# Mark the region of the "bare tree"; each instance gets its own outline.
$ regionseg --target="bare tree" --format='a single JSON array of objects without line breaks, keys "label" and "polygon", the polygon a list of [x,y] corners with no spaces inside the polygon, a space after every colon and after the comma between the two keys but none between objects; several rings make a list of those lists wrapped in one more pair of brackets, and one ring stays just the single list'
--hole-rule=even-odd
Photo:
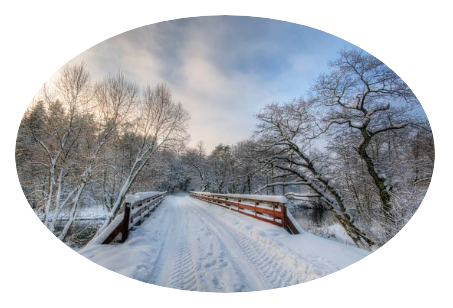
[{"label": "bare tree", "polygon": [[358,50],[342,51],[339,58],[330,64],[330,72],[319,77],[313,88],[319,112],[324,115],[323,120],[325,124],[324,131],[336,129],[335,133],[348,136],[347,146],[354,148],[366,167],[367,172],[372,179],[380,200],[386,223],[389,227],[394,220],[391,199],[392,186],[386,175],[380,171],[375,158],[370,153],[370,147],[374,139],[380,135],[406,128],[408,124],[408,115],[414,108],[419,106],[416,98],[407,85],[390,69],[383,63],[374,57]]},{"label": "bare tree", "polygon": [[68,171],[67,166],[68,157],[73,153],[74,145],[83,128],[79,120],[83,115],[83,108],[92,98],[90,80],[90,75],[83,63],[65,67],[55,84],[55,89],[51,89],[45,84],[38,96],[36,105],[32,106],[35,110],[29,119],[23,122],[28,128],[34,140],[44,154],[41,159],[29,163],[46,166],[48,182],[46,186],[44,210],[44,223],[52,232],[59,212],[69,200],[71,193],[62,201],[64,179]]},{"label": "bare tree", "polygon": [[210,182],[209,170],[208,162],[203,142],[199,141],[195,149],[188,149],[185,153],[183,158],[187,166],[190,173],[193,174],[191,183],[197,187],[201,191],[208,191],[211,185]]},{"label": "bare tree", "polygon": [[255,187],[263,180],[263,176],[267,178],[268,168],[259,162],[259,151],[256,151],[257,146],[253,140],[244,140],[233,146],[233,151],[232,155],[236,165],[235,180],[237,188],[237,192],[250,194],[255,193]]},{"label": "bare tree", "polygon": [[59,236],[60,239],[65,239],[76,217],[76,212],[82,195],[100,159],[100,151],[109,140],[109,137],[115,132],[118,127],[129,115],[131,110],[137,102],[138,90],[136,85],[126,80],[123,74],[119,71],[116,75],[109,75],[101,82],[96,85],[94,108],[98,113],[97,117],[99,130],[98,136],[88,152],[86,164],[80,177],[79,182],[72,192],[71,208],[69,214],[69,219]]},{"label": "bare tree", "polygon": [[341,224],[351,238],[358,246],[368,248],[374,245],[373,240],[355,224],[343,197],[339,190],[335,186],[335,181],[327,176],[327,172],[328,164],[323,163],[311,142],[311,137],[315,135],[315,129],[314,120],[310,110],[312,103],[299,100],[284,105],[272,104],[263,109],[257,116],[260,122],[257,127],[256,136],[265,158],[262,162],[293,175],[299,179],[299,185],[305,185],[318,195],[327,207],[332,210],[336,218]]},{"label": "bare tree", "polygon": [[183,142],[187,139],[186,132],[186,123],[189,117],[187,112],[182,108],[181,104],[174,103],[170,89],[164,84],[159,84],[153,90],[149,85],[145,90],[136,110],[137,118],[134,122],[135,128],[138,138],[138,147],[131,166],[115,200],[110,209],[105,222],[98,232],[100,232],[111,222],[118,213],[126,195],[134,182],[149,160],[153,158],[157,152]]}]

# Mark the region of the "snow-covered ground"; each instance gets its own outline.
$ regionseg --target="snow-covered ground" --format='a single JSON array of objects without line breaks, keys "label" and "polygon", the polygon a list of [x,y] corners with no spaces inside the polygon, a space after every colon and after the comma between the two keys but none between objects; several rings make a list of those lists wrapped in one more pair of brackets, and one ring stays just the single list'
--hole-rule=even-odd
[{"label": "snow-covered ground", "polygon": [[95,263],[121,274],[145,282],[161,286],[188,290],[222,292],[253,291],[283,287],[309,281],[337,271],[367,256],[369,252],[358,248],[305,233],[297,235],[289,235],[284,229],[184,195],[167,196],[161,205],[142,225],[132,232],[125,243],[112,245],[89,244],[78,252]]}]

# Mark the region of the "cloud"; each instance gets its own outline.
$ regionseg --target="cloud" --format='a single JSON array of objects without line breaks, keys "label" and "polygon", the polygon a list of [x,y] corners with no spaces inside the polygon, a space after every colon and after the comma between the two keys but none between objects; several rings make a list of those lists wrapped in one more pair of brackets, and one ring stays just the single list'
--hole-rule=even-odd
[{"label": "cloud", "polygon": [[120,67],[126,76],[134,80],[142,87],[148,84],[152,86],[160,82],[166,82],[172,91],[174,99],[180,102],[190,114],[189,131],[192,137],[190,143],[193,147],[198,140],[203,140],[208,150],[212,150],[218,143],[233,144],[250,136],[255,126],[254,114],[267,104],[276,101],[288,101],[305,93],[309,84],[339,49],[348,44],[337,38],[313,29],[284,22],[259,18],[218,16],[184,19],[160,23],[136,29],[106,40],[83,53],[70,62],[75,62],[83,59],[92,71],[95,78],[100,78],[108,72],[116,72]]}]

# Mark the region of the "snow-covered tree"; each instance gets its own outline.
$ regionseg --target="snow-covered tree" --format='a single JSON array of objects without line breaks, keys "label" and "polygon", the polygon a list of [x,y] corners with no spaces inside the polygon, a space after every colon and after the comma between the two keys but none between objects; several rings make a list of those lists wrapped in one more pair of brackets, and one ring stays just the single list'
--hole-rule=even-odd
[{"label": "snow-covered tree", "polygon": [[235,162],[232,155],[231,147],[228,145],[218,144],[208,157],[210,170],[210,175],[212,187],[212,191],[219,193],[230,193],[235,191]]},{"label": "snow-covered tree", "polygon": [[86,163],[79,178],[79,182],[73,191],[73,196],[68,220],[59,236],[60,239],[64,240],[76,218],[76,212],[78,208],[80,200],[85,189],[100,161],[100,155],[101,151],[122,122],[127,119],[131,110],[137,102],[138,90],[137,86],[132,82],[128,81],[120,71],[115,75],[109,75],[101,82],[96,85],[95,92],[95,100],[93,106],[97,114],[99,128],[98,135],[90,147],[86,150]]},{"label": "snow-covered tree", "polygon": [[257,116],[260,122],[257,127],[256,137],[264,156],[263,163],[270,165],[284,172],[292,174],[299,179],[299,184],[308,186],[314,193],[319,195],[326,207],[330,209],[349,235],[358,246],[368,248],[375,244],[367,233],[356,224],[342,195],[335,185],[335,181],[328,176],[328,163],[313,146],[312,139],[316,132],[315,122],[311,112],[312,102],[307,102],[303,100],[297,100],[286,104],[272,104],[263,109]]},{"label": "snow-covered tree", "polygon": [[[410,116],[414,109],[420,106],[414,94],[398,75],[376,58],[357,50],[342,51],[338,58],[330,63],[330,70],[317,79],[313,87],[314,101],[316,102],[325,130],[338,137],[333,142],[333,147],[341,147],[352,149],[364,165],[366,172],[371,179],[380,201],[386,224],[390,227],[395,220],[391,199],[393,186],[391,181],[383,166],[379,164],[379,151],[375,151],[376,155],[372,153],[375,142],[380,136],[387,136],[391,133],[407,128],[410,122]],[[389,138],[384,137],[386,145],[389,145]],[[350,153],[352,159],[354,154]]]},{"label": "snow-covered tree", "polygon": [[[181,161],[180,154],[172,152],[186,140],[185,125],[189,115],[180,105],[173,102],[170,90],[163,84],[152,89],[148,87],[141,96],[135,83],[126,79],[120,71],[115,74],[111,74],[93,85],[88,71],[83,63],[65,67],[54,83],[46,84],[33,100],[24,116],[19,129],[16,147],[17,170],[23,190],[32,207],[40,216],[47,227],[64,241],[68,241],[77,217],[83,208],[98,204],[103,206],[108,216],[105,226],[117,214],[126,194],[135,187],[150,190],[162,187],[161,183],[165,180],[169,183],[179,182],[175,186],[182,185],[185,170],[174,165]],[[158,165],[161,161],[163,166],[173,166],[173,171],[180,171],[178,176],[167,174],[161,178],[159,173],[153,174],[147,173],[140,175],[143,170],[152,171],[152,165]],[[168,156],[162,155],[165,150]],[[173,160],[165,159],[173,156]]]},{"label": "snow-covered tree", "polygon": [[203,142],[199,141],[195,149],[187,149],[183,156],[183,160],[187,167],[190,174],[192,188],[201,191],[209,191],[211,186],[210,179],[210,171],[208,159],[206,153]]},{"label": "snow-covered tree", "polygon": [[39,207],[43,209],[43,221],[53,232],[59,213],[70,201],[73,191],[65,189],[65,183],[69,169],[73,168],[73,163],[78,140],[85,130],[82,119],[84,118],[84,108],[90,101],[92,97],[92,90],[90,82],[90,75],[83,63],[65,67],[52,88],[45,84],[31,105],[31,109],[26,114],[23,120],[23,129],[18,132],[29,136],[28,141],[33,140],[34,145],[27,144],[32,147],[21,151],[34,149],[38,152],[29,154],[29,160],[24,162],[25,166],[39,165],[43,168],[41,172],[46,175],[46,183],[42,183],[43,199],[37,201]]},{"label": "snow-covered tree", "polygon": [[126,172],[125,178],[108,214],[104,224],[99,231],[100,233],[115,217],[119,213],[120,207],[135,180],[149,161],[156,157],[158,151],[171,148],[178,145],[186,140],[186,123],[189,117],[187,112],[183,109],[181,105],[173,101],[170,89],[164,84],[159,84],[153,90],[149,85],[144,91],[137,108],[136,112],[137,118],[133,121],[134,129],[137,139],[137,149],[132,160],[132,164]]}]

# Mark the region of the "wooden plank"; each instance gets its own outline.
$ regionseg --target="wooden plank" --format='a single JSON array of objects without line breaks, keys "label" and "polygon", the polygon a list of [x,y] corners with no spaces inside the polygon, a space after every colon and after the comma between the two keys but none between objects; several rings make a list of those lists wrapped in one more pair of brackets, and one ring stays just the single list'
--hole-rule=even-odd
[{"label": "wooden plank", "polygon": [[[123,204],[125,207],[123,219],[115,228],[106,238],[101,244],[108,244],[112,242],[119,234],[121,231],[122,235],[120,242],[124,242],[128,238],[129,232],[134,225],[133,220],[139,216],[144,212],[150,209],[151,206],[155,207],[160,204],[164,197],[165,197],[166,193],[162,193],[147,199],[138,201],[132,204],[128,203]],[[141,208],[137,210],[136,208]]]},{"label": "wooden plank", "polygon": [[260,203],[272,205],[273,204],[284,204],[280,202],[279,202],[263,200],[259,200],[250,198],[245,198],[233,197],[228,195],[212,193],[206,194],[194,193],[190,193],[192,194],[196,194],[206,196],[214,196],[220,198],[239,199],[241,200],[253,202],[253,203],[258,202]]},{"label": "wooden plank", "polygon": [[276,225],[280,227],[284,226],[280,223],[276,221],[275,222],[272,220],[268,219],[258,216],[256,216],[253,214],[242,211],[239,211],[235,209],[232,209],[232,210],[242,214],[245,215],[249,216],[262,221]]},{"label": "wooden plank", "polygon": [[[280,211],[275,211],[275,204],[273,208],[274,209],[270,209],[261,207],[255,205],[251,205],[237,202],[226,200],[220,200],[215,198],[207,197],[203,197],[205,198],[201,198],[201,200],[210,200],[215,202],[216,203],[220,203],[232,206],[235,206],[242,209],[248,209],[260,214],[267,214],[276,217],[280,218],[283,217],[284,213]],[[282,205],[279,206],[282,208]]]},{"label": "wooden plank", "polygon": [[236,202],[230,201],[226,202],[225,203],[227,204],[239,207],[239,208],[251,210],[259,214],[267,214],[276,217],[283,217],[283,213],[278,211],[276,213],[274,210],[265,208],[259,207],[255,205],[250,205]]},{"label": "wooden plank", "polygon": [[122,232],[121,243],[125,242],[127,240],[129,233],[129,223],[130,213],[131,211],[130,204],[126,203],[125,206],[124,217],[122,225]]},{"label": "wooden plank", "polygon": [[[215,204],[224,207],[237,212],[257,219],[263,221],[274,224],[275,225],[282,226],[281,222],[276,221],[277,217],[283,221],[282,217],[283,213],[276,212],[276,216],[272,215],[273,211],[269,209],[260,208],[258,207],[255,211],[255,206],[248,205],[236,202],[224,200],[220,200],[216,198],[208,197],[203,196],[196,199],[198,199]],[[266,214],[273,216],[273,219],[269,219],[262,217],[258,216],[257,214]],[[242,210],[250,210],[254,212],[254,214],[249,213]],[[231,206],[235,206],[239,209],[237,209],[230,207]],[[222,202],[223,204],[218,203]]]},{"label": "wooden plank", "polygon": [[138,217],[150,207],[148,206],[144,206],[139,209],[135,211],[133,215],[131,215],[131,220],[133,220]]},{"label": "wooden plank", "polygon": [[[143,217],[140,216],[149,216],[149,214],[150,208],[154,207],[159,204],[160,204],[163,199],[163,195],[159,195],[157,196],[152,197],[154,198],[150,198],[146,199],[151,201],[147,202],[142,202],[144,201],[136,202],[140,205],[136,205],[135,204],[136,208],[131,215],[131,219],[130,217],[131,222],[134,222],[136,218],[140,217],[140,220],[134,223],[133,224],[132,226],[138,225],[140,224]],[[144,212],[148,212],[147,214],[143,215]]]},{"label": "wooden plank", "polygon": [[[287,217],[287,209],[284,203],[258,200],[247,198],[232,197],[227,195],[217,194],[209,194],[191,193],[190,196],[198,199],[204,201],[220,206],[254,218],[272,224],[285,228],[290,233],[295,234],[299,233],[293,224]],[[267,208],[259,206],[260,203],[272,205],[272,208]],[[253,204],[245,204],[240,201],[247,201],[255,203]],[[269,215],[269,218],[258,215]],[[254,213],[247,212],[247,210],[252,212]]]},{"label": "wooden plank", "polygon": [[102,244],[107,244],[111,243],[122,230],[123,230],[124,220],[112,231],[112,232],[103,242]]},{"label": "wooden plank", "polygon": [[300,234],[300,233],[294,225],[292,221],[290,220],[292,219],[287,219],[286,221],[286,225],[289,230],[290,230],[292,234]]}]

